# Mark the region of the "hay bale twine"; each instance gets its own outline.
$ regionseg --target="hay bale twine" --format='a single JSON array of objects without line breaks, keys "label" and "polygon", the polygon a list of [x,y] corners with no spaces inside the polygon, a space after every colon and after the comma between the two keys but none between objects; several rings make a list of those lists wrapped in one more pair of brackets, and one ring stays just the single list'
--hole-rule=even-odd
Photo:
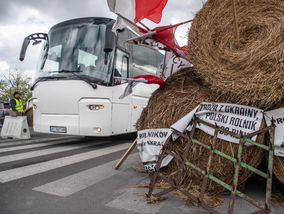
[{"label": "hay bale twine", "polygon": [[33,127],[33,107],[31,107],[29,108],[24,111],[24,115],[27,116],[27,120],[28,124],[29,127]]},{"label": "hay bale twine", "polygon": [[265,110],[271,108],[284,97],[284,92],[282,88],[284,84],[284,2],[280,0],[235,0],[236,15],[238,22],[240,49],[238,47],[235,33],[234,18],[231,0],[208,0],[200,11],[196,15],[189,32],[188,39],[188,56],[190,61],[195,67],[197,75],[200,76],[211,89],[228,98],[229,102],[258,107]]},{"label": "hay bale twine", "polygon": [[[143,111],[136,125],[137,130],[160,128],[168,128],[174,123],[196,107],[200,102],[226,102],[223,97],[219,97],[212,93],[195,74],[194,68],[187,68],[179,71],[171,76],[167,81],[166,85],[156,90],[150,98],[147,106]],[[214,155],[210,171],[214,176],[231,185],[233,181],[233,173],[235,169],[234,164],[218,155]],[[197,189],[201,187],[203,176],[189,167],[185,167],[182,177],[181,183],[184,189],[189,190]],[[209,151],[195,144],[195,150],[191,149],[186,159],[204,170],[207,164]],[[242,160],[246,163],[256,168],[260,162],[263,153],[262,149],[252,146],[243,146]],[[237,157],[238,145],[233,143],[218,139],[215,148],[230,156]],[[186,144],[185,140],[180,139],[175,142],[171,142],[169,146],[171,150],[182,156]],[[162,169],[164,174],[169,175],[178,170],[181,163],[175,159],[170,162],[170,164]],[[209,145],[210,140],[212,142],[213,137],[200,130],[196,130],[194,138]],[[213,181],[209,181],[207,188],[207,192],[212,193],[220,192],[224,190],[224,188]],[[239,182],[244,182],[252,173],[242,167],[239,178]],[[257,140],[258,142],[262,142],[264,138],[263,136],[259,136]],[[171,175],[172,179],[178,173]]]}]

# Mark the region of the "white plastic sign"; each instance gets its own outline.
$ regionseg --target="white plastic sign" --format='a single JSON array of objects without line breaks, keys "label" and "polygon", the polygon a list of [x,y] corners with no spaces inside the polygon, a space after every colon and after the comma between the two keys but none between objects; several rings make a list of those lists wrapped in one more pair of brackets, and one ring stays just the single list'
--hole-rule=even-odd
[{"label": "white plastic sign", "polygon": [[[193,111],[189,113],[174,124],[170,127],[177,130],[182,131],[186,128],[189,132],[191,130],[191,126],[187,127],[183,124],[187,124],[196,117],[209,123],[215,125],[215,123],[220,127],[224,129],[232,132],[239,135],[242,131],[243,136],[256,131],[259,130],[263,117],[262,110],[257,108],[241,105],[226,103],[217,103],[203,102],[196,107]],[[219,132],[217,137],[224,140],[235,143],[239,143],[239,139],[228,134],[223,132]],[[195,127],[213,136],[215,129],[198,122],[198,125]],[[252,139],[253,140],[257,139],[255,135]],[[184,121],[186,117],[186,122]],[[245,144],[248,145],[248,143]]]},{"label": "white plastic sign", "polygon": [[270,126],[272,118],[273,118],[274,124],[276,125],[275,129],[274,144],[274,155],[284,157],[284,131],[283,133],[284,125],[284,108],[280,108],[278,109],[265,112],[265,118],[267,126]]},{"label": "white plastic sign", "polygon": [[[171,129],[148,129],[144,130],[138,131],[137,136],[137,149],[139,150],[139,154],[145,168],[148,172],[149,172],[153,171],[156,164],[162,148],[165,142],[172,132]],[[162,163],[161,167],[166,165],[171,161],[172,157],[171,155],[170,157],[164,158],[164,163]]]}]

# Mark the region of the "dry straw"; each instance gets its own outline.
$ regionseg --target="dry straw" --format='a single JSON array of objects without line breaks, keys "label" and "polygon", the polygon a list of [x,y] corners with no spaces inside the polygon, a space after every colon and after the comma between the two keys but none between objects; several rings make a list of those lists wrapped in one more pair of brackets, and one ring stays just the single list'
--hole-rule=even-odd
[{"label": "dry straw", "polygon": [[279,181],[284,185],[284,157],[276,156],[274,156],[273,166],[273,170],[274,174]]},{"label": "dry straw", "polygon": [[188,56],[191,62],[195,67],[197,75],[203,79],[208,87],[219,94],[227,97],[229,102],[234,103],[239,103],[264,109],[264,110],[274,108],[284,97],[284,90],[282,89],[284,82],[284,1],[278,0],[235,0],[235,4],[240,48],[238,49],[235,31],[235,21],[234,21],[232,0],[208,0],[200,11],[196,15],[189,32],[188,39]]},{"label": "dry straw", "polygon": [[[167,84],[154,92],[149,101],[147,106],[143,111],[136,125],[137,130],[160,128],[168,128],[175,122],[192,110],[200,103],[205,101],[212,102],[226,102],[226,99],[219,97],[215,94],[211,92],[195,74],[193,68],[187,68],[176,73],[167,80]],[[231,185],[233,180],[233,174],[235,167],[233,163],[215,154],[213,160],[211,167],[211,173],[218,178]],[[200,190],[202,182],[203,176],[194,170],[185,166],[181,181],[182,187],[187,190],[192,191]],[[207,166],[209,152],[205,149],[195,144],[194,150],[192,147],[186,159],[203,169]],[[243,161],[248,164],[254,167],[257,167],[261,159],[263,153],[262,150],[252,146],[244,146],[243,151]],[[218,139],[216,144],[216,148],[226,154],[235,157],[237,156],[238,145],[233,143]],[[174,179],[177,174],[175,173],[179,168],[180,161],[172,160],[168,166],[163,169],[163,173],[164,173]],[[175,153],[182,155],[186,144],[184,140],[180,139],[175,142],[171,142],[170,147]],[[212,142],[213,137],[199,130],[198,129],[194,137],[194,138],[209,145],[210,140]],[[210,181],[207,187],[207,193],[216,193],[221,192],[225,189],[214,182]],[[244,182],[251,174],[248,170],[242,169],[240,173],[239,182]],[[262,141],[263,137],[259,137],[258,142]],[[214,196],[210,199],[215,201]]]}]

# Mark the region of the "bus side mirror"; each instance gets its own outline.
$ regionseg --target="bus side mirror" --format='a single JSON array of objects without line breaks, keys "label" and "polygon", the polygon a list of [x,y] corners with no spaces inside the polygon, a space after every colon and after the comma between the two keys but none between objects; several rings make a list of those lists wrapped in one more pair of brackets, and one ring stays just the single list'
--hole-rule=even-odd
[{"label": "bus side mirror", "polygon": [[23,42],[20,53],[20,58],[19,56],[20,61],[23,61],[24,60],[27,48],[30,42],[30,39],[26,37]]},{"label": "bus side mirror", "polygon": [[111,21],[107,24],[105,34],[105,38],[104,51],[105,53],[109,53],[112,52],[114,43],[114,36],[115,36],[113,32],[112,33],[112,28],[115,21],[116,20],[113,20]]},{"label": "bus side mirror", "polygon": [[32,34],[26,37],[23,42],[20,53],[19,60],[22,61],[24,60],[27,48],[31,40],[35,41],[34,42],[33,45],[35,45],[39,43],[40,43],[41,40],[48,40],[48,35],[44,33],[34,33],[36,34]]}]

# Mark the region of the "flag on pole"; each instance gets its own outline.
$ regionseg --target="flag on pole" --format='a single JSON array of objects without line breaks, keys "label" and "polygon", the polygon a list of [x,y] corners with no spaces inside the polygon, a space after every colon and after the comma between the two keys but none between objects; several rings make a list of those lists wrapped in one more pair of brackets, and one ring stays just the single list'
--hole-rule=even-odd
[{"label": "flag on pole", "polygon": [[181,47],[175,43],[175,32],[177,27],[184,24],[191,22],[193,20],[188,20],[190,21],[183,22],[173,25],[163,26],[152,29],[151,30],[142,28],[142,27],[137,26],[137,27],[134,26],[129,23],[131,28],[137,28],[135,31],[136,33],[138,29],[139,33],[138,33],[140,36],[126,40],[129,42],[141,43],[145,46],[146,42],[148,44],[154,43],[150,41],[152,39],[156,41],[166,47],[173,52],[176,56],[181,57],[187,59],[186,53],[187,51],[187,47],[185,46]]},{"label": "flag on pole", "polygon": [[158,27],[151,30],[152,31],[156,31],[157,33],[152,35],[153,39],[157,40],[159,42],[167,47],[172,50],[172,51],[176,56],[180,56],[187,59],[186,54],[187,49],[186,46],[181,47],[175,43],[175,34],[176,28],[185,23],[180,23],[178,24],[173,25]]},{"label": "flag on pole", "polygon": [[[134,30],[140,36],[135,38],[137,40],[144,40],[149,37],[171,50],[172,50],[175,55],[180,57],[180,56],[187,59],[186,54],[186,46],[181,47],[175,43],[175,32],[177,27],[181,25],[193,21],[191,20],[173,25],[164,26],[155,28],[151,30],[139,21],[146,18],[156,23],[160,22],[162,16],[162,12],[168,0],[107,0],[110,11],[116,13],[118,17],[112,29],[115,33],[117,29],[122,29],[129,25],[133,31]],[[139,22],[144,28],[140,27],[135,23]]]},{"label": "flag on pole", "polygon": [[[146,18],[156,23],[159,23],[161,19],[162,15],[162,11],[167,3],[168,0],[107,0],[110,11],[121,15],[125,17],[131,21],[137,23],[137,22],[142,20],[142,19]],[[121,17],[118,17],[116,23],[114,24],[113,31],[117,29],[122,29],[126,27],[127,25]]]},{"label": "flag on pole", "polygon": [[160,86],[161,87],[166,84],[166,82],[160,78],[152,75],[140,75],[142,76],[138,76],[130,78],[116,77],[119,80],[124,80],[128,82],[128,84],[125,89],[124,93],[118,98],[121,99],[122,99],[127,96],[131,94],[132,93],[132,89],[139,83],[141,82],[147,84],[159,84]]}]

